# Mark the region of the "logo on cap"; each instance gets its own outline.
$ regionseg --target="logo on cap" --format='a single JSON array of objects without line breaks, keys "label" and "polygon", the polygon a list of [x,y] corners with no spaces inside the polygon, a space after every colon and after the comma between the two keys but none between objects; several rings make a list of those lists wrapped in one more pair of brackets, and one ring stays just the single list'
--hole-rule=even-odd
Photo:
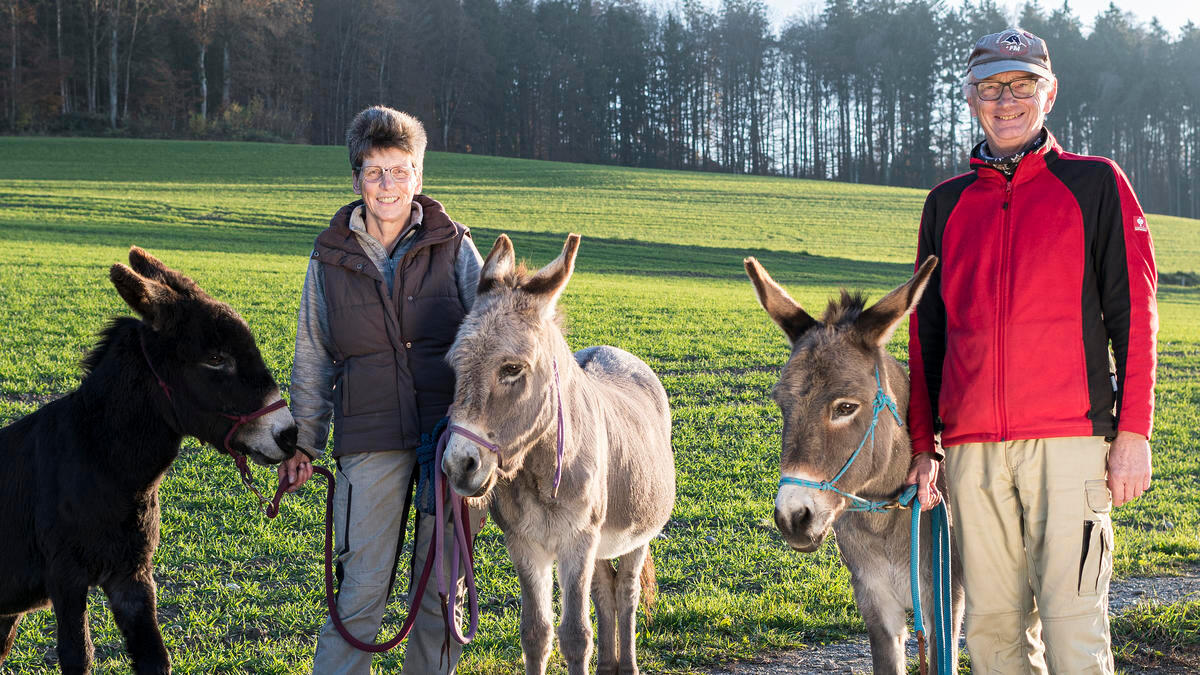
[{"label": "logo on cap", "polygon": [[1010,32],[1002,35],[998,41],[999,45],[1008,51],[1013,54],[1023,54],[1028,50],[1029,42],[1021,34],[1014,32]]}]

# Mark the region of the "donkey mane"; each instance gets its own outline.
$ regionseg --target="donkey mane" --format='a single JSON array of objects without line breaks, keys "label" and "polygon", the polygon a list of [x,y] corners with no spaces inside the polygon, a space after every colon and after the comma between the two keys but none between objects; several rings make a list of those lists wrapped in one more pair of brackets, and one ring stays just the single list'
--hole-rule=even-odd
[{"label": "donkey mane", "polygon": [[829,326],[850,324],[857,320],[864,310],[866,305],[866,296],[860,292],[851,293],[842,288],[840,298],[830,300],[822,318],[822,323]]},{"label": "donkey mane", "polygon": [[129,329],[141,322],[131,317],[113,317],[105,327],[97,334],[98,342],[83,358],[79,364],[85,375],[91,374],[101,363],[113,344],[124,330]]}]

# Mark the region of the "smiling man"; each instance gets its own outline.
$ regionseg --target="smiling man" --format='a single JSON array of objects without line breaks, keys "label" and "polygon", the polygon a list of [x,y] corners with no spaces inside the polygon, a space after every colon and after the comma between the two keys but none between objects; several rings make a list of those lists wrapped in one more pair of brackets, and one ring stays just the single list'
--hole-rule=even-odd
[{"label": "smiling man", "polygon": [[[372,642],[378,632],[395,576],[417,464],[417,448],[432,448],[432,433],[453,399],[454,375],[444,359],[460,323],[473,304],[482,262],[465,226],[451,220],[440,203],[421,194],[426,137],[418,119],[390,108],[376,105],[357,114],[347,132],[352,188],[362,198],[340,208],[316,240],[301,297],[291,388],[292,411],[299,428],[298,447],[304,452],[280,466],[280,479],[288,478],[294,491],[312,475],[311,460],[324,452],[332,420],[337,477],[333,508],[337,542],[337,610],[345,626],[359,641]],[[425,593],[407,645],[403,674],[454,673],[462,647],[452,639],[443,651],[444,626],[438,594],[431,589]],[[368,675],[372,654],[354,649],[327,620],[319,638],[312,672]],[[413,569],[422,569],[435,524],[431,500],[422,500],[412,557]],[[479,523],[480,512],[472,511],[471,524]],[[448,541],[454,527],[446,527]]]},{"label": "smiling man", "polygon": [[1157,321],[1153,248],[1145,217],[1124,173],[1112,160],[1066,153],[1043,125],[1059,92],[1045,42],[1024,30],[1011,29],[979,39],[968,60],[964,94],[986,137],[970,154],[972,171],[936,186],[926,200],[920,227],[917,262],[932,254],[941,260],[910,322],[911,397],[909,423],[914,452],[910,477],[926,507],[938,499],[933,481],[944,462],[966,594],[967,642],[974,672],[1035,673],[1112,673],[1107,610],[1113,546],[1110,510],[1140,496],[1150,485]]}]

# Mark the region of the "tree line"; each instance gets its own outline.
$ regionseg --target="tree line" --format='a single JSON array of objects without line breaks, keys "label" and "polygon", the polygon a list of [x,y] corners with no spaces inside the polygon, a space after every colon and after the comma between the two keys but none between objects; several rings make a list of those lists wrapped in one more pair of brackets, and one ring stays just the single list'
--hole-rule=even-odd
[{"label": "tree line", "polygon": [[[970,149],[981,137],[962,95],[965,59],[976,38],[1014,23],[993,0],[976,0],[955,8],[940,0],[831,0],[774,28],[759,0],[723,0],[715,9],[695,0],[660,9],[636,0],[0,0],[0,51],[9,63],[0,85],[1,131],[9,133],[70,133],[340,143],[351,116],[368,104],[383,103],[417,114],[428,127],[431,149],[568,161],[831,179],[926,188],[963,170]],[[1124,167],[1148,210],[1200,218],[1200,28],[1191,22],[1173,35],[1156,22],[1140,24],[1113,6],[1095,18],[1089,33],[1067,3],[1050,11],[1032,0],[1022,8],[1017,24],[1047,39],[1061,91],[1047,123],[1069,151],[1112,156]]]}]

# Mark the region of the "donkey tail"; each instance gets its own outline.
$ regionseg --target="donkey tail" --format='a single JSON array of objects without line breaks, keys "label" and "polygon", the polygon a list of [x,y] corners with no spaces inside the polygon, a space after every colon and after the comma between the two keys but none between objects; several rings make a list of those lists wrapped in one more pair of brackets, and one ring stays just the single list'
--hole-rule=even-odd
[{"label": "donkey tail", "polygon": [[647,546],[647,551],[640,575],[641,592],[640,603],[644,612],[648,619],[652,610],[656,603],[658,587],[656,577],[655,568],[651,552]]}]

